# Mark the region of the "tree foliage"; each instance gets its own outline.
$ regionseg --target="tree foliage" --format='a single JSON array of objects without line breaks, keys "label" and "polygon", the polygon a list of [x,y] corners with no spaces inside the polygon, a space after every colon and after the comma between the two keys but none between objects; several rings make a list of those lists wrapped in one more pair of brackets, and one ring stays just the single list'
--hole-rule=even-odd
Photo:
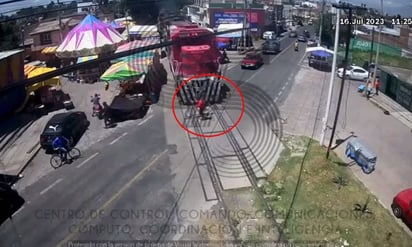
[{"label": "tree foliage", "polygon": [[134,20],[140,24],[154,24],[157,22],[157,18],[159,14],[160,10],[165,9],[172,11],[176,11],[180,9],[185,5],[190,3],[192,1],[182,0],[122,0],[121,7],[124,11],[128,10],[130,15]]},{"label": "tree foliage", "polygon": [[[334,46],[335,32],[336,25],[336,21],[337,20],[333,20],[334,17],[336,19],[336,16],[330,13],[326,13],[328,14],[324,14],[323,18],[322,35],[321,39],[322,43],[329,47],[329,48]],[[348,26],[346,25],[340,25],[339,30],[339,43],[345,43],[347,35]],[[316,33],[318,34],[319,32],[320,24],[316,25]]]},{"label": "tree foliage", "polygon": [[19,38],[17,34],[19,34],[18,28],[16,27],[15,23],[11,22],[5,22],[0,24],[0,51],[10,50],[18,48],[19,42]]}]

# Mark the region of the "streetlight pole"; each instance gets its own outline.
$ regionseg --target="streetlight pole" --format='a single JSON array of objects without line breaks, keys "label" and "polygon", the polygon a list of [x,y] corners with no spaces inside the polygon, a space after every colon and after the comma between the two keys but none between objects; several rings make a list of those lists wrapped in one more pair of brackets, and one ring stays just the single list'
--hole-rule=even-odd
[{"label": "streetlight pole", "polygon": [[352,15],[353,9],[365,9],[365,8],[364,4],[362,7],[354,6],[350,4],[342,3],[338,3],[340,4],[333,4],[333,8],[334,7],[338,9],[345,9],[349,11],[348,15],[349,23],[347,26],[346,41],[345,55],[343,73],[340,90],[339,95],[337,108],[333,126],[331,135],[326,155],[327,160],[328,159],[336,130],[340,109],[342,98],[344,87],[346,71],[348,64],[348,59],[350,43],[351,38],[352,34],[352,24],[351,26]]},{"label": "streetlight pole", "polygon": [[332,65],[332,70],[330,80],[328,95],[327,104],[324,118],[323,119],[323,123],[321,136],[320,141],[320,145],[323,146],[326,133],[327,129],[327,123],[329,116],[330,108],[332,97],[334,80],[335,78],[336,64],[339,40],[340,14],[340,9],[336,9],[337,12],[336,17],[335,33],[334,48],[334,53]]},{"label": "streetlight pole", "polygon": [[[321,19],[319,33],[318,46],[322,45],[321,44],[322,31],[323,27],[324,18],[324,14],[325,0],[323,0],[322,3],[321,15]],[[339,21],[340,20],[336,21],[339,22]]]},{"label": "streetlight pole", "polygon": [[[375,88],[376,78],[377,69],[379,56],[380,50],[381,35],[382,29],[382,25],[379,25],[379,30],[378,37],[377,48],[375,60],[375,64],[373,76],[372,82],[373,88]],[[381,13],[383,16],[383,0],[381,0]],[[364,90],[367,91],[367,88]]]}]

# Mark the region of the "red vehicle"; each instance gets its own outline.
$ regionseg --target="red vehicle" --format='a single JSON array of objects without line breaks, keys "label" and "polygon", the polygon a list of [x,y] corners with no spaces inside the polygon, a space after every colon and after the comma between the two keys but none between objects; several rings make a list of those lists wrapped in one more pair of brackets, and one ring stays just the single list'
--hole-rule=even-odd
[{"label": "red vehicle", "polygon": [[241,63],[241,67],[242,69],[251,68],[256,69],[260,67],[264,64],[262,55],[260,53],[254,52],[250,52],[252,53],[247,53],[245,57],[243,59]]},{"label": "red vehicle", "polygon": [[[198,26],[198,25],[190,22],[181,20],[177,21],[169,20],[165,20],[165,18],[161,18],[160,27],[162,38],[163,40],[172,41],[173,43],[167,51],[171,71],[176,82],[177,88],[182,82],[191,77],[207,74],[221,74],[221,70],[219,60],[221,54],[217,46],[216,38],[213,34],[212,30]],[[220,90],[223,85],[217,77],[207,76],[204,77],[200,76],[195,80],[191,80],[179,93],[180,102],[186,105],[191,105],[195,104],[197,95],[201,92],[205,93],[205,100],[210,103],[221,101],[221,94]]]},{"label": "red vehicle", "polygon": [[404,190],[397,194],[394,198],[391,206],[392,208],[393,214],[398,218],[403,219],[408,226],[412,227],[412,188],[411,188]]}]

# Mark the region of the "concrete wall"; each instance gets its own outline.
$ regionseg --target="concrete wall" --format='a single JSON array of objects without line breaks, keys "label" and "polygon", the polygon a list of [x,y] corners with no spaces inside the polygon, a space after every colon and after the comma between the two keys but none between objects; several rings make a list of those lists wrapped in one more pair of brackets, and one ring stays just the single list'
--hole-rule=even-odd
[{"label": "concrete wall", "polygon": [[[381,35],[381,43],[383,43],[389,45],[396,46],[400,48],[407,49],[409,46],[410,37],[410,33],[409,29],[405,28],[401,28],[400,36],[395,36],[383,33]],[[366,35],[359,35],[359,37],[361,37],[366,40],[370,41],[372,40],[372,36],[373,35],[370,34]],[[377,31],[376,33],[375,31],[375,41],[377,41],[378,35]]]}]

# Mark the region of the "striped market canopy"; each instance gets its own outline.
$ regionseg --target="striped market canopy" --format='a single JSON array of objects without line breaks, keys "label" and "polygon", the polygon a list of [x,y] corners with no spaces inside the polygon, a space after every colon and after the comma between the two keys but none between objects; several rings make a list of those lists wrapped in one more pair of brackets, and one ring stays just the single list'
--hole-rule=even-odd
[{"label": "striped market canopy", "polygon": [[147,66],[134,64],[132,65],[126,62],[120,62],[115,64],[114,64],[108,69],[104,72],[104,74],[100,77],[101,79],[106,81],[121,80],[125,80],[141,76],[142,74],[147,72]]},{"label": "striped market canopy", "polygon": [[158,39],[146,39],[144,40],[138,40],[132,41],[122,45],[117,48],[116,53],[131,50],[138,48],[152,45],[160,43]]},{"label": "striped market canopy", "polygon": [[96,55],[93,56],[79,57],[77,61],[78,64],[81,63],[93,60],[98,58],[98,56]]},{"label": "striped market canopy", "polygon": [[27,75],[28,77],[29,73],[38,68],[38,67],[31,65],[24,65],[24,73],[26,77]]},{"label": "striped market canopy", "polygon": [[155,54],[155,52],[153,51],[144,51],[146,52],[137,53],[129,56],[123,57],[116,59],[112,60],[112,62],[117,62],[124,61],[129,62],[135,60],[148,60],[152,61]]},{"label": "striped market canopy", "polygon": [[51,46],[53,47],[48,47],[44,48],[41,52],[43,54],[54,54],[56,51],[58,47],[59,46]]}]

